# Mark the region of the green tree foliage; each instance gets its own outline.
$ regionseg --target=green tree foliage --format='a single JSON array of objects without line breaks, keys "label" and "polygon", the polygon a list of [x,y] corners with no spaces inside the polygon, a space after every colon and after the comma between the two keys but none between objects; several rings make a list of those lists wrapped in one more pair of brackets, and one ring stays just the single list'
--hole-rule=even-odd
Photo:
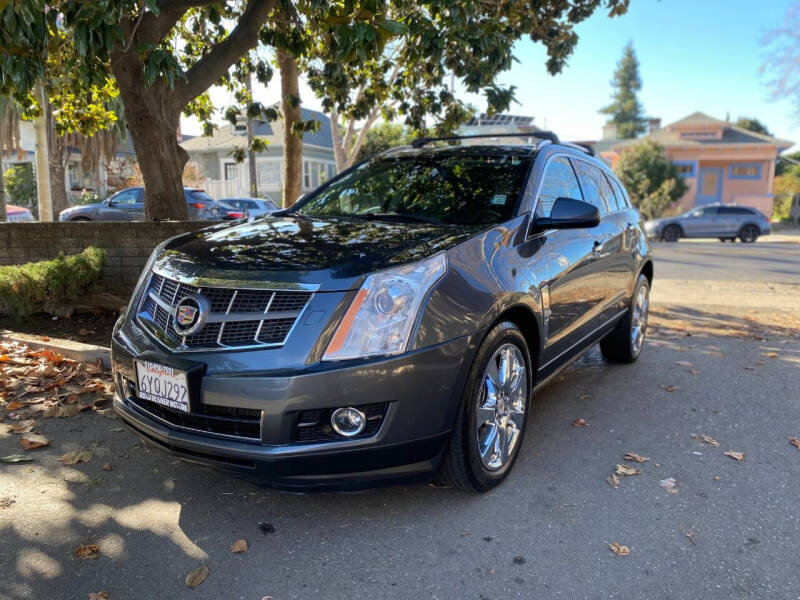
[{"label": "green tree foliage", "polygon": [[648,140],[625,149],[619,158],[614,170],[627,189],[633,203],[647,219],[659,218],[671,204],[681,198],[687,191],[687,185],[679,174],[677,168],[665,155],[663,147],[652,141]]},{"label": "green tree foliage", "polygon": [[637,93],[641,90],[642,82],[639,73],[639,65],[631,41],[623,48],[623,55],[618,64],[611,83],[613,90],[611,103],[599,111],[603,114],[609,115],[609,122],[617,125],[617,136],[622,139],[634,138],[646,130],[646,120],[643,114],[643,109],[638,99]]},{"label": "green tree foliage", "polygon": [[734,124],[738,127],[760,134],[768,136],[774,136],[763,123],[756,118],[748,117],[739,117]]},{"label": "green tree foliage", "polygon": [[36,210],[37,196],[37,188],[32,166],[29,162],[24,164],[16,165],[6,170],[3,176],[5,185],[5,189],[8,199],[8,203],[26,207]]},{"label": "green tree foliage", "polygon": [[778,176],[782,175],[790,171],[795,167],[800,166],[800,152],[795,152],[793,153],[779,155],[776,162],[776,166],[775,175]]},{"label": "green tree foliage", "polygon": [[376,155],[390,148],[410,143],[413,138],[403,125],[395,123],[385,122],[377,124],[370,128],[356,158],[356,163]]}]

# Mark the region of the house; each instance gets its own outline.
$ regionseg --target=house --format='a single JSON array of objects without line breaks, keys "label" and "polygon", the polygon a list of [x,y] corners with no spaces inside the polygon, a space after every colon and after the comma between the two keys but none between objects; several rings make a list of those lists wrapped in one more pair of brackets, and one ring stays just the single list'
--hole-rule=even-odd
[{"label": "house", "polygon": [[[206,191],[215,198],[250,196],[248,162],[237,162],[233,154],[236,149],[247,149],[246,121],[242,117],[235,125],[229,123],[219,126],[211,136],[199,136],[180,144],[189,153],[190,161],[195,162],[208,179],[203,182],[192,182],[203,186]],[[335,175],[336,169],[330,119],[322,113],[302,108],[302,120],[316,120],[321,124],[317,132],[306,132],[303,137],[303,170],[302,191],[309,191]],[[267,194],[276,200],[280,198],[282,189],[283,120],[271,122],[255,120],[254,135],[268,144],[266,150],[257,154],[256,165],[259,194]]]},{"label": "house", "polygon": [[[473,116],[470,120],[459,128],[458,135],[465,136],[500,134],[506,135],[520,133],[519,138],[502,138],[502,144],[520,145],[532,143],[532,138],[523,134],[528,133],[543,131],[533,124],[534,117],[518,115],[504,114],[489,115],[482,113],[477,116]],[[466,140],[461,143],[465,145],[482,144],[488,143],[486,139]]]},{"label": "house", "polygon": [[645,136],[629,140],[620,140],[595,150],[613,166],[625,149],[650,139],[664,147],[666,154],[678,168],[681,175],[688,185],[688,190],[679,201],[680,208],[687,209],[693,206],[717,202],[732,203],[753,207],[768,215],[772,215],[773,199],[772,194],[776,159],[779,152],[793,146],[792,142],[752,132],[698,111],[676,122],[661,128],[654,128]]}]

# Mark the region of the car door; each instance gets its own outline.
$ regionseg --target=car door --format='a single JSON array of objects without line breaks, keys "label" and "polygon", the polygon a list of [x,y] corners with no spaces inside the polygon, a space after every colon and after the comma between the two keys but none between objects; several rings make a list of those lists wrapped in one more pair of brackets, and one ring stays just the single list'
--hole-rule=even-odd
[{"label": "car door", "polygon": [[635,277],[635,259],[632,250],[638,242],[638,237],[641,233],[636,226],[638,216],[630,205],[626,195],[621,185],[614,176],[608,173],[604,173],[612,189],[614,208],[607,219],[614,224],[614,237],[609,245],[610,258],[608,274],[608,283],[611,294],[611,312],[622,310],[626,305],[626,300],[631,296]]},{"label": "car door", "polygon": [[682,223],[684,232],[687,237],[706,237],[716,235],[720,227],[718,212],[718,207],[706,207],[698,208],[690,212],[686,219]]},{"label": "car door", "polygon": [[[586,330],[597,317],[605,297],[604,282],[599,287],[597,282],[603,278],[597,274],[596,251],[596,232],[592,229],[573,229],[569,230],[549,230],[533,234],[541,240],[541,250],[545,255],[548,267],[548,278],[542,288],[544,316],[544,340],[543,355],[540,362],[544,368],[559,361],[569,348],[578,343]],[[556,198],[563,197],[583,200],[584,196],[569,157],[556,155],[549,158],[545,167],[535,201],[535,217],[548,217]]]},{"label": "car door", "polygon": [[98,220],[107,221],[129,221],[134,220],[137,204],[140,199],[141,188],[127,188],[115,194],[108,199],[105,204],[98,212]]}]

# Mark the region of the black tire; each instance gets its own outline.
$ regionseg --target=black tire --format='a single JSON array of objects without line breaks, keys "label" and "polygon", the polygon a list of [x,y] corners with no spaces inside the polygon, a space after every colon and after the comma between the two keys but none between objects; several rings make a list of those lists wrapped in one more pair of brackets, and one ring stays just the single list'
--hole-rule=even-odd
[{"label": "black tire", "polygon": [[720,242],[724,243],[728,241],[730,239],[728,238],[721,237],[719,238],[718,238]]},{"label": "black tire", "polygon": [[69,220],[69,222],[87,222],[91,221],[91,219],[86,217],[76,217],[74,218]]},{"label": "black tire", "polygon": [[746,225],[739,231],[739,239],[744,243],[754,243],[760,235],[760,229],[754,225]]},{"label": "black tire", "polygon": [[[480,346],[470,369],[452,432],[436,477],[436,483],[455,486],[466,492],[485,492],[500,484],[508,475],[514,465],[524,438],[525,423],[530,403],[533,375],[529,351],[524,338],[518,327],[510,322],[501,322],[491,329]],[[486,400],[484,380],[490,361],[496,358],[496,353],[509,344],[516,346],[525,365],[525,381],[519,380],[519,385],[524,385],[524,412],[512,450],[508,455],[508,459],[498,468],[492,470],[486,467],[480,453],[478,435],[478,405]]]},{"label": "black tire", "polygon": [[[629,309],[612,331],[603,338],[600,343],[601,352],[607,361],[617,363],[633,363],[638,359],[644,346],[644,341],[646,334],[647,321],[649,305],[649,280],[643,275],[639,275],[631,300]],[[637,300],[642,289],[644,289],[644,314],[643,321],[637,322],[641,332],[641,339],[636,343],[634,336],[635,315]]]},{"label": "black tire", "polygon": [[661,235],[661,239],[666,242],[673,243],[678,241],[682,236],[682,232],[679,226],[675,225],[668,225],[663,231]]}]

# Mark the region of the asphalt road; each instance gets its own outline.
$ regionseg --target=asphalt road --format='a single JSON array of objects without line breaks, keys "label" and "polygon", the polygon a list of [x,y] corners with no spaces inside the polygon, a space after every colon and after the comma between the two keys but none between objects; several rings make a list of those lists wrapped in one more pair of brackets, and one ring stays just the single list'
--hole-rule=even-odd
[{"label": "asphalt road", "polygon": [[653,244],[655,259],[656,277],[667,279],[679,279],[800,284],[800,243],[778,243],[760,240],[754,244],[730,243],[722,243],[716,240],[683,240],[676,243],[657,242]]},{"label": "asphalt road", "polygon": [[[800,452],[786,441],[789,436],[800,437],[800,341],[683,337],[668,333],[650,340],[637,365],[605,366],[596,349],[537,396],[517,467],[502,487],[482,496],[421,485],[380,489],[357,494],[292,495],[265,490],[148,449],[118,423],[94,414],[44,421],[41,429],[54,443],[37,452],[37,464],[0,467],[0,599],[79,599],[91,592],[109,591],[111,600],[165,598],[260,600],[366,598],[504,599],[508,598],[797,599],[800,589],[798,564]],[[628,451],[651,458],[614,490],[605,479]],[[64,452],[90,447],[95,458],[68,468],[55,460]],[[208,579],[192,591],[183,584],[186,573],[204,563],[211,569]],[[78,560],[71,554],[76,545],[98,543],[101,555],[95,560]],[[0,456],[18,452],[17,437],[0,433]],[[248,552],[234,555],[228,546],[239,537],[248,540]],[[630,547],[630,555],[617,557],[607,548],[613,541]],[[690,438],[693,433],[713,436],[721,446],[707,446]],[[667,494],[658,481],[674,477],[679,493]],[[722,454],[727,449],[746,453],[741,463]],[[588,428],[570,426],[577,417],[587,420]],[[677,361],[691,361],[695,374]],[[111,472],[100,470],[105,462],[115,465]],[[672,393],[661,386],[679,386]]]}]

